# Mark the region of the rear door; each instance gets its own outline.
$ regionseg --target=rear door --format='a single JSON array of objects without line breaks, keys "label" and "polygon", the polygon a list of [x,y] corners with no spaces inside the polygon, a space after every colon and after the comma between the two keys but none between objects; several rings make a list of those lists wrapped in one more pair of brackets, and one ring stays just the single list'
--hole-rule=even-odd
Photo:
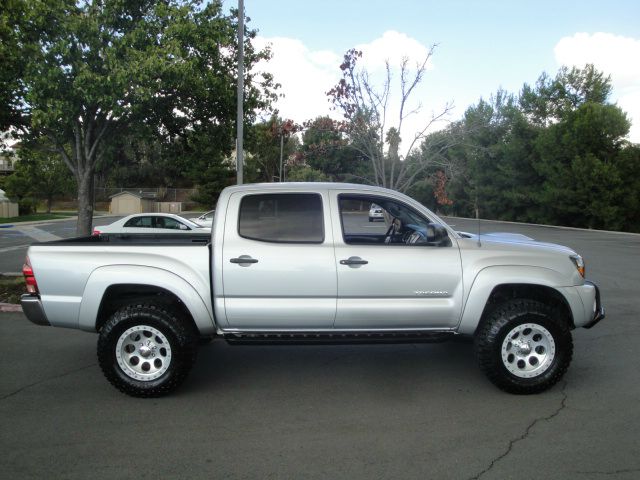
[{"label": "rear door", "polygon": [[335,319],[337,284],[332,232],[326,193],[285,192],[269,193],[236,192],[231,195],[228,206],[224,231],[222,263],[225,312],[229,330],[315,330],[332,328]]}]

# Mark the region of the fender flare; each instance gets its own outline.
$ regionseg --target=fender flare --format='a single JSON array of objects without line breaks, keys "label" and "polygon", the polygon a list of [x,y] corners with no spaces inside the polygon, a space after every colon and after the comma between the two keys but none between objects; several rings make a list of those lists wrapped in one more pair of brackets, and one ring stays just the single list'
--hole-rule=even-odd
[{"label": "fender flare", "polygon": [[[130,265],[110,265],[95,269],[88,278],[82,297],[79,315],[79,329],[95,332],[97,318],[105,293],[109,287],[124,284],[132,284],[149,287],[157,287],[165,290],[176,296],[187,308],[201,334],[213,334],[216,330],[213,313],[211,307],[191,284],[181,277],[169,271],[154,267]],[[208,286],[203,291],[209,292]]]},{"label": "fender flare", "polygon": [[551,288],[558,292],[566,301],[574,317],[577,313],[583,312],[583,306],[579,296],[566,294],[568,289],[564,288],[565,278],[557,272],[549,268],[533,266],[492,266],[482,269],[474,278],[464,305],[460,323],[457,328],[458,333],[471,335],[475,332],[491,294],[496,287],[507,284],[517,284],[522,285],[526,284]]}]

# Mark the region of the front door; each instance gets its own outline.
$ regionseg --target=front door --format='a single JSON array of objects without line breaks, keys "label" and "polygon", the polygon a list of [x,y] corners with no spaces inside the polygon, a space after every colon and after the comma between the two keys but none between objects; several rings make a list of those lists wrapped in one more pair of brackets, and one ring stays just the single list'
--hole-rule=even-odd
[{"label": "front door", "polygon": [[431,237],[435,228],[428,217],[400,200],[388,197],[333,192],[332,203],[339,208],[340,221],[334,228],[338,282],[338,299],[335,329],[385,329],[389,330],[454,328],[459,322],[462,301],[461,262],[456,240],[446,237],[435,241]]},{"label": "front door", "polygon": [[337,284],[331,224],[327,210],[327,193],[264,193],[238,192],[231,196],[227,212],[239,212],[239,215],[229,214],[225,223],[222,261],[225,314],[229,329],[261,331],[270,330],[306,330],[331,329],[335,319]]}]

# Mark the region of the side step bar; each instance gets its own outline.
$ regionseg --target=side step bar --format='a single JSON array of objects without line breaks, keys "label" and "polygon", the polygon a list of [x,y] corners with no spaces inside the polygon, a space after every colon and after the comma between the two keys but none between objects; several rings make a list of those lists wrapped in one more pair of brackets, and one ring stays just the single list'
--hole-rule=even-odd
[{"label": "side step bar", "polygon": [[262,332],[226,333],[222,336],[229,344],[238,345],[260,344],[265,345],[269,344],[273,345],[292,344],[302,345],[307,344],[361,344],[384,343],[429,343],[442,342],[453,338],[455,332],[445,331],[405,331],[371,332],[348,332]]}]

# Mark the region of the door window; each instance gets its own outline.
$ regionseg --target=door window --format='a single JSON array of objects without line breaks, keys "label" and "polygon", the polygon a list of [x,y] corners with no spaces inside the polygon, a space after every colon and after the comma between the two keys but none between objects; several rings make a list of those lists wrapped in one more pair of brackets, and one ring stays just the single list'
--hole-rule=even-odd
[{"label": "door window", "polygon": [[[172,218],[168,217],[156,217],[156,224],[155,228],[170,229],[175,229],[179,230],[182,226],[186,227],[180,222]],[[183,229],[188,229],[187,227]]]},{"label": "door window", "polygon": [[240,236],[249,239],[267,242],[286,243],[322,243],[324,239],[324,231],[322,201],[321,196],[317,194],[306,194],[289,193],[285,194],[270,194],[248,195],[241,200],[238,231]]},{"label": "door window", "polygon": [[153,228],[152,221],[152,217],[136,217],[131,219],[125,223],[124,227],[143,228]]},{"label": "door window", "polygon": [[351,244],[369,244],[421,246],[448,246],[452,244],[441,227],[435,225],[411,207],[395,200],[381,197],[350,195],[339,195],[339,205],[344,243]]}]

